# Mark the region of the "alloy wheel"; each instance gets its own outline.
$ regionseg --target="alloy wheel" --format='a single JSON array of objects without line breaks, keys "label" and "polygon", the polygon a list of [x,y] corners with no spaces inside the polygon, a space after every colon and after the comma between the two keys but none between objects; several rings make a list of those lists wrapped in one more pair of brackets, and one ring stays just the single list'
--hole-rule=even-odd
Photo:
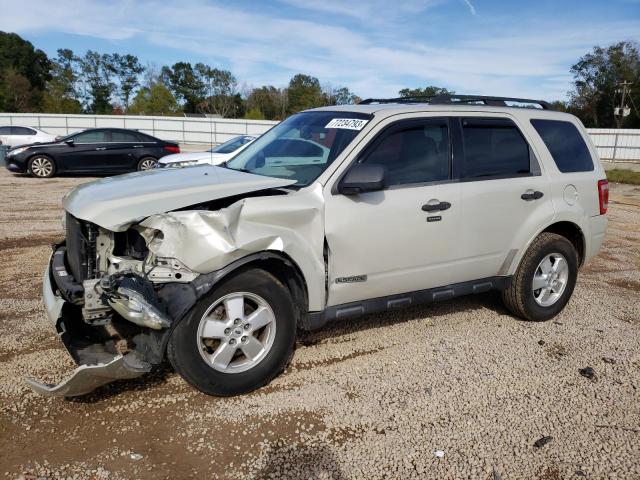
[{"label": "alloy wheel", "polygon": [[156,160],[152,159],[146,159],[141,162],[140,166],[140,170],[142,171],[149,170],[154,168],[157,162]]},{"label": "alloy wheel", "polygon": [[539,264],[535,271],[532,285],[533,295],[535,300],[540,306],[549,307],[556,303],[563,294],[568,282],[569,276],[569,267],[566,259],[561,253],[552,253],[545,256]]},{"label": "alloy wheel", "polygon": [[31,161],[31,171],[34,176],[42,178],[48,177],[52,174],[54,169],[53,164],[51,160],[45,157],[37,157]]},{"label": "alloy wheel", "polygon": [[208,365],[219,372],[228,373],[237,373],[246,371],[252,368],[262,361],[269,352],[275,339],[276,327],[275,315],[267,302],[261,297],[255,294],[246,292],[239,292],[229,294],[215,301],[207,310],[199,322],[197,338],[198,348],[202,357]]}]

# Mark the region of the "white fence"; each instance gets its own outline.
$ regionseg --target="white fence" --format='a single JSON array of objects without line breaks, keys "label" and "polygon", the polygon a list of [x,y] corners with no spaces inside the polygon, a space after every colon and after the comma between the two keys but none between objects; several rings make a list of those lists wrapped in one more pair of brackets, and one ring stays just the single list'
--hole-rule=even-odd
[{"label": "white fence", "polygon": [[640,130],[636,129],[597,129],[593,128],[588,130],[594,144],[597,148],[601,160],[619,163],[640,163]]},{"label": "white fence", "polygon": [[65,135],[81,129],[100,127],[125,128],[138,130],[161,139],[178,142],[182,144],[217,144],[222,143],[238,135],[260,135],[278,122],[272,121],[267,121],[236,119],[147,116],[101,115],[32,114],[0,113],[0,125],[14,125],[29,126],[40,129],[48,133],[59,135]]},{"label": "white fence", "polygon": [[[63,135],[85,128],[102,127],[114,127],[135,129],[165,140],[175,141],[184,144],[219,144],[235,136],[245,134],[260,135],[278,122],[266,121],[234,119],[170,117],[153,116],[87,115],[43,114],[26,114],[0,113],[0,125],[19,125],[39,128],[49,133]],[[640,164],[640,130],[626,129],[587,129],[603,161],[608,162]]]}]

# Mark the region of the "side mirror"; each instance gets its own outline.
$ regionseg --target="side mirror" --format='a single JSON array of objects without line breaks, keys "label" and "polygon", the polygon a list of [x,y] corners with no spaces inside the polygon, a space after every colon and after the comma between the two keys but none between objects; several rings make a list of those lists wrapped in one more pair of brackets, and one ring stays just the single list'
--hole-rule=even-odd
[{"label": "side mirror", "polygon": [[63,142],[70,146],[73,146],[74,144],[74,139],[72,138],[70,139],[68,139]]},{"label": "side mirror", "polygon": [[383,190],[386,186],[385,181],[385,169],[382,165],[376,164],[356,164],[349,170],[338,186],[338,190],[341,194],[348,195],[356,195],[360,193]]}]

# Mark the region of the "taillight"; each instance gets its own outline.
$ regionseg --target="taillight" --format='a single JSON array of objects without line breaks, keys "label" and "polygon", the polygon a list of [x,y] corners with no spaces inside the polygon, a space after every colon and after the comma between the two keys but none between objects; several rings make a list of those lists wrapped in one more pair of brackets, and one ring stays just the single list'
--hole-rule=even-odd
[{"label": "taillight", "polygon": [[180,149],[179,146],[164,146],[164,150],[171,153],[180,153]]},{"label": "taillight", "polygon": [[602,215],[607,213],[608,206],[609,192],[609,187],[608,180],[598,180],[598,188],[599,202],[600,214]]}]

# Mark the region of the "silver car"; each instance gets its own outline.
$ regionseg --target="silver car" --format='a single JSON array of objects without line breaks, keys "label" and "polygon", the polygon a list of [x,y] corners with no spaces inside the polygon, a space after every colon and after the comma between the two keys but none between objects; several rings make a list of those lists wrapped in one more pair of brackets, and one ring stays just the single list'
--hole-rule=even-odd
[{"label": "silver car", "polygon": [[260,388],[284,370],[293,353],[297,329],[317,329],[329,321],[347,321],[350,317],[491,290],[501,290],[506,307],[520,318],[538,322],[556,316],[570,299],[580,267],[597,253],[606,232],[608,185],[595,150],[578,119],[552,110],[544,102],[493,97],[440,96],[430,99],[369,100],[357,105],[321,108],[293,115],[256,140],[223,167],[200,166],[184,169],[160,169],[104,179],[77,187],[65,199],[66,241],[56,247],[44,276],[44,299],[49,316],[79,368],[66,381],[54,386],[28,379],[35,391],[50,395],[78,396],[114,379],[139,377],[166,358],[186,381],[209,395],[234,395]]}]

